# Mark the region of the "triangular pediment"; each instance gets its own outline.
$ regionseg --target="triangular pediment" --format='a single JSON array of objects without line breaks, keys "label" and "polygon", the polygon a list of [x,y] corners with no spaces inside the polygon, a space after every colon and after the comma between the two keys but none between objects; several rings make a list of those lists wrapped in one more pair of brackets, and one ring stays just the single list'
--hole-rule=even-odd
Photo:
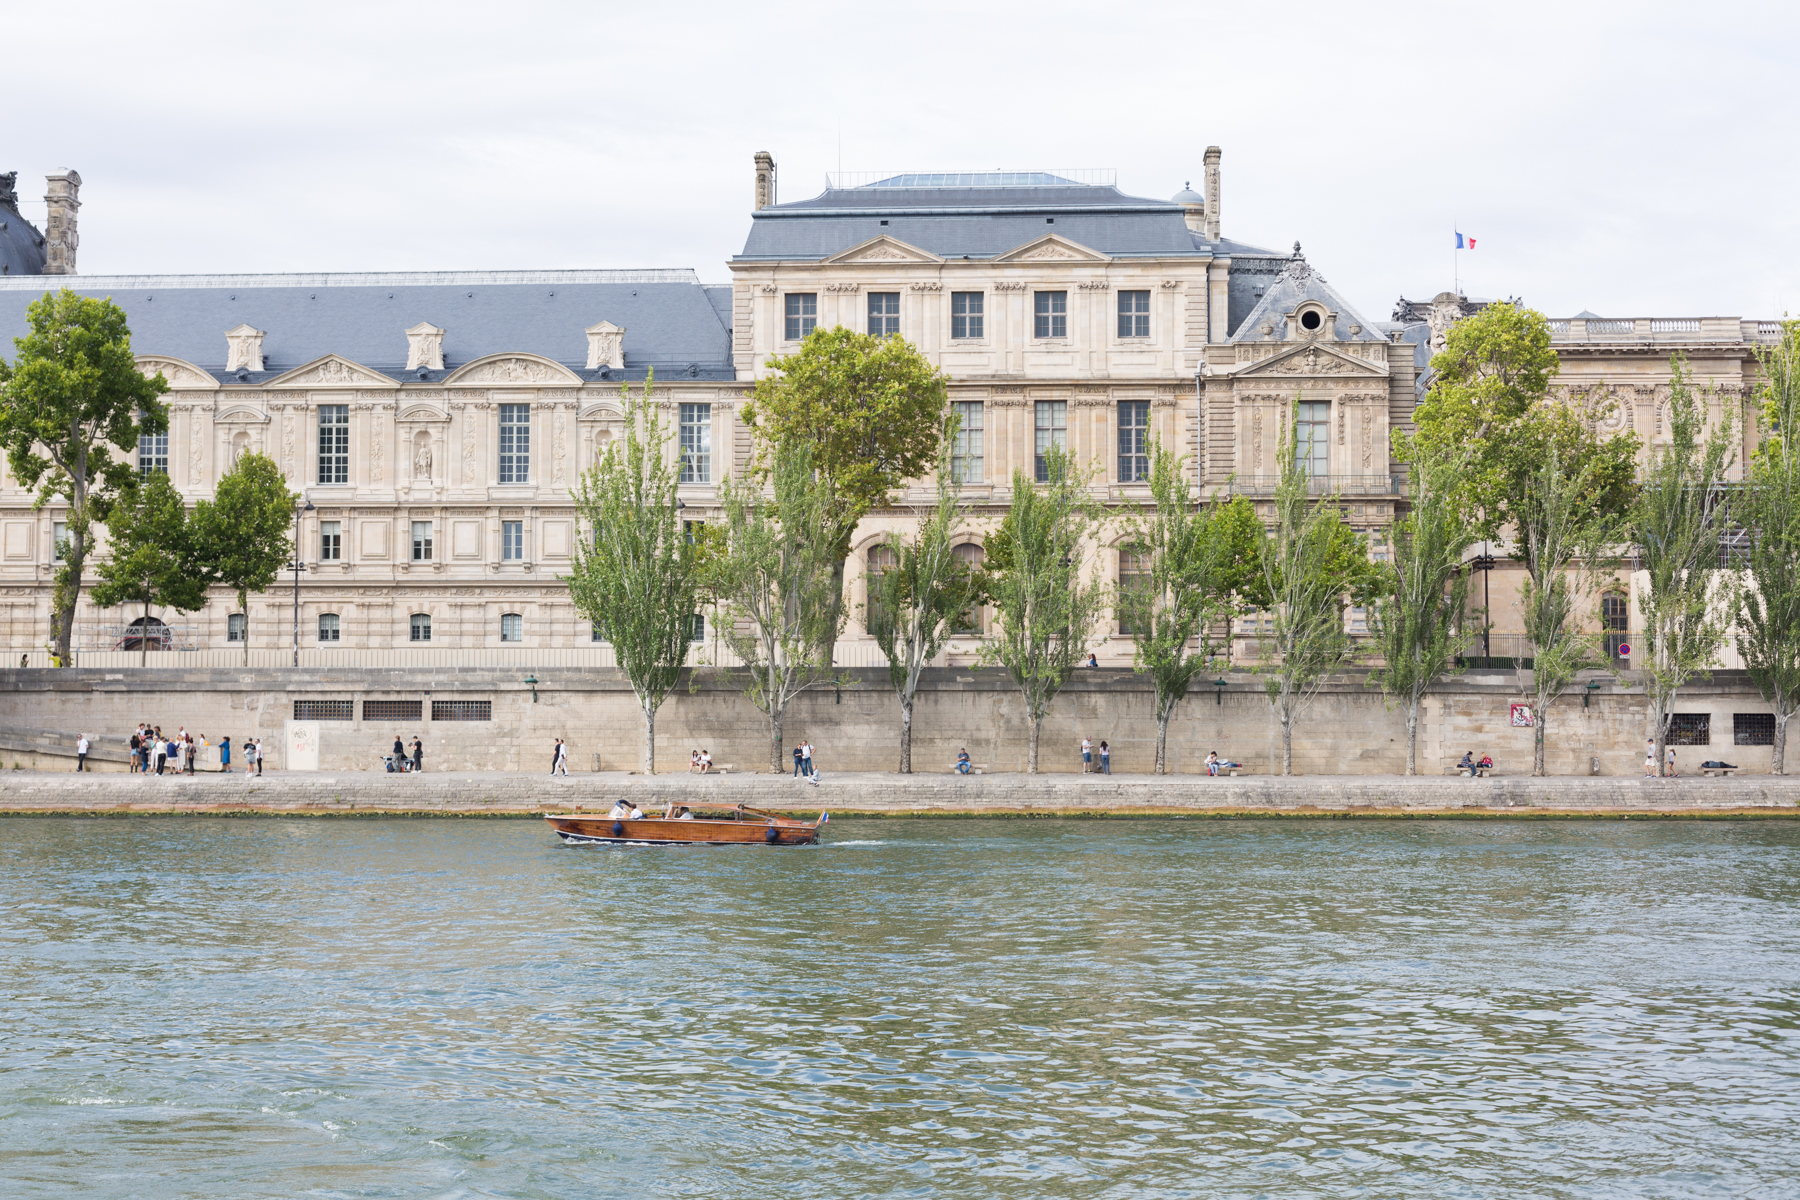
[{"label": "triangular pediment", "polygon": [[1236,377],[1279,376],[1298,378],[1333,376],[1385,377],[1389,373],[1384,365],[1377,365],[1337,350],[1326,342],[1311,342],[1300,344],[1266,359],[1245,365],[1233,373]]},{"label": "triangular pediment", "polygon": [[511,352],[484,356],[457,369],[444,380],[445,385],[481,385],[516,386],[581,384],[581,377],[553,360],[533,354]]},{"label": "triangular pediment", "polygon": [[358,388],[381,387],[392,388],[400,386],[396,381],[337,355],[332,354],[290,371],[269,382],[267,386],[273,388],[299,387],[318,388],[349,387]]},{"label": "triangular pediment", "polygon": [[945,261],[942,257],[912,245],[886,234],[881,235],[822,260],[827,264],[854,263],[923,263],[940,264]]},{"label": "triangular pediment", "polygon": [[199,389],[216,390],[221,386],[210,373],[194,364],[167,355],[138,355],[133,358],[138,370],[147,377],[152,377],[161,372],[171,389]]},{"label": "triangular pediment", "polygon": [[1109,262],[1111,257],[1054,233],[1047,234],[997,256],[993,262],[1036,262],[1040,261],[1087,262]]}]

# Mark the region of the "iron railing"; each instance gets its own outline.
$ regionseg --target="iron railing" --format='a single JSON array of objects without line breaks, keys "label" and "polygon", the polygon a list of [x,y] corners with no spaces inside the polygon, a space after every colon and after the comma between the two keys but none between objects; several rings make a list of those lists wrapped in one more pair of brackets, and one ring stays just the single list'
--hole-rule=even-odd
[{"label": "iron railing", "polygon": [[[1404,474],[1367,474],[1363,475],[1313,475],[1308,480],[1308,491],[1310,495],[1379,496],[1403,496]],[[1281,481],[1280,475],[1239,475],[1233,478],[1232,491],[1236,494],[1251,496],[1269,496],[1275,493]]]}]

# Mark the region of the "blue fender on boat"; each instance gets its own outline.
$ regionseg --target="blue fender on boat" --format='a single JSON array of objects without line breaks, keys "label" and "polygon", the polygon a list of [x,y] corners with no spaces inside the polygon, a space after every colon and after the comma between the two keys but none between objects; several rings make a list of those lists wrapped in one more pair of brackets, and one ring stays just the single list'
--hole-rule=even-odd
[{"label": "blue fender on boat", "polygon": [[770,844],[774,844],[778,842],[779,838],[779,833],[776,827],[770,826],[765,833],[765,841]]},{"label": "blue fender on boat", "polygon": [[621,822],[615,821],[612,827],[612,835],[615,837],[621,837],[624,833],[624,827]]}]

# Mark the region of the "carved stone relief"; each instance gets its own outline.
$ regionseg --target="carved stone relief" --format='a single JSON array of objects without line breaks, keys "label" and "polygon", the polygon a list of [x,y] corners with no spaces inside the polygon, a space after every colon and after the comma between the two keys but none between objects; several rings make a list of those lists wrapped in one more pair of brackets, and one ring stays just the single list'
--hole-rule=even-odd
[{"label": "carved stone relief", "polygon": [[443,370],[443,340],[446,331],[427,322],[421,323],[405,331],[408,339],[408,349],[407,370],[426,368],[433,370]]},{"label": "carved stone relief", "polygon": [[1362,463],[1365,474],[1369,472],[1371,468],[1374,437],[1374,410],[1372,405],[1365,404],[1362,415],[1362,434],[1363,446]]},{"label": "carved stone relief", "polygon": [[587,368],[591,370],[603,367],[616,370],[624,367],[622,344],[626,329],[615,325],[609,321],[603,320],[585,330],[588,340]]},{"label": "carved stone relief", "polygon": [[385,435],[384,422],[379,414],[371,418],[370,431],[370,480],[379,484],[383,479],[384,447]]},{"label": "carved stone relief", "polygon": [[520,358],[505,358],[479,365],[458,379],[458,383],[535,383],[548,382],[560,378],[546,364]]},{"label": "carved stone relief", "polygon": [[993,290],[999,292],[1025,292],[1029,286],[1026,282],[1000,281],[992,285]]},{"label": "carved stone relief", "polygon": [[259,372],[263,370],[262,341],[267,334],[246,324],[241,325],[225,333],[228,345],[226,369],[230,371],[245,370]]},{"label": "carved stone relief", "polygon": [[147,377],[152,377],[160,372],[171,387],[213,386],[215,382],[212,378],[203,376],[183,364],[167,359],[149,358],[142,358],[137,361],[138,369]]},{"label": "carved stone relief", "polygon": [[561,487],[565,485],[566,431],[566,415],[560,407],[555,413],[553,421],[552,468],[552,486]]}]

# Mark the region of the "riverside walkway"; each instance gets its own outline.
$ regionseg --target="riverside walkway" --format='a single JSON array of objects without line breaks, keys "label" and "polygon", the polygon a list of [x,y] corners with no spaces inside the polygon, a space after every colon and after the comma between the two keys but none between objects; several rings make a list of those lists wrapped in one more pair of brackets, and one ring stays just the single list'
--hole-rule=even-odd
[{"label": "riverside walkway", "polygon": [[14,771],[0,774],[0,815],[163,813],[167,814],[466,815],[527,816],[546,812],[603,809],[626,797],[648,812],[667,804],[738,804],[787,812],[883,815],[1289,815],[1293,816],[1576,815],[1800,816],[1800,776],[1655,779],[1639,777],[1451,777],[1348,776],[1238,777],[1048,774],[839,774],[815,785],[786,776],[588,773],[559,777],[520,773],[270,772],[260,777],[214,773],[180,776]]}]

